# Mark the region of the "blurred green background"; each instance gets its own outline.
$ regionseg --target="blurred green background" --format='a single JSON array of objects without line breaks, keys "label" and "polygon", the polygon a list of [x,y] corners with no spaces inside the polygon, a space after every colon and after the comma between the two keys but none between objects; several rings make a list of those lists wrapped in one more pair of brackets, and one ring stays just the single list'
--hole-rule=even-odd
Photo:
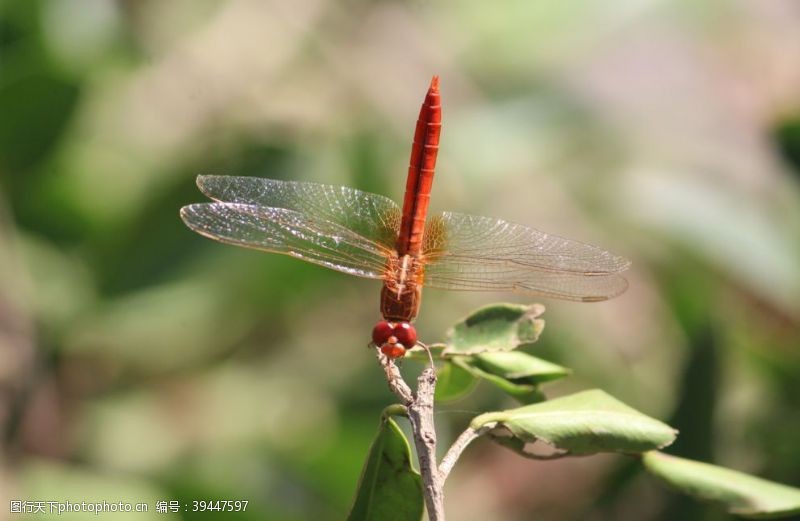
[{"label": "blurred green background", "polygon": [[[251,503],[241,520],[343,520],[382,408],[393,401],[373,357],[364,347],[378,311],[379,284],[282,257],[220,245],[189,232],[177,217],[180,205],[204,200],[193,184],[197,173],[263,176],[347,185],[400,199],[416,114],[432,73],[441,75],[445,122],[432,209],[498,216],[608,248],[633,260],[628,293],[605,304],[548,302],[547,328],[534,353],[573,368],[577,376],[548,388],[551,396],[595,386],[681,429],[672,453],[721,464],[796,486],[800,481],[800,9],[793,0],[688,2],[675,0],[454,2],[333,0],[174,1],[53,0],[0,2],[0,520],[9,515],[9,499],[147,501],[150,514],[115,515],[115,519],[158,519],[156,500],[245,499]],[[719,510],[669,493],[620,456],[534,463],[483,441],[470,448],[447,485],[448,516],[461,521],[726,519]],[[441,341],[448,326],[480,304],[531,300],[502,294],[460,294],[428,290],[418,325],[423,341]],[[468,399],[442,408],[437,416],[442,440],[449,441],[477,411],[510,406],[500,394],[484,386]]]}]

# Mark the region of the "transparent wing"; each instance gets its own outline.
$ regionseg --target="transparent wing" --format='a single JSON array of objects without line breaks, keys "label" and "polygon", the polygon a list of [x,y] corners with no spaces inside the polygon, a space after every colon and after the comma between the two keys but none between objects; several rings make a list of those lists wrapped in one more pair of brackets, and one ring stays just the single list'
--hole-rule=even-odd
[{"label": "transparent wing", "polygon": [[394,249],[400,222],[400,210],[393,200],[386,197],[345,187],[306,182],[276,180],[250,177],[222,176],[198,176],[197,185],[204,194],[217,201],[286,209],[298,212],[317,222],[325,221],[336,224],[384,247]]},{"label": "transparent wing", "polygon": [[249,204],[216,202],[187,205],[181,209],[181,217],[190,228],[202,235],[222,242],[292,256],[336,270],[358,276],[377,279],[383,277],[388,251],[384,246],[340,224],[290,209],[265,207]]},{"label": "transparent wing", "polygon": [[629,261],[597,247],[544,233],[528,227],[499,219],[446,212],[429,220],[426,230],[424,247],[425,263],[425,286],[456,290],[512,291],[539,294],[550,297],[581,301],[600,301],[619,295],[627,288],[627,281],[618,274],[629,266]]}]

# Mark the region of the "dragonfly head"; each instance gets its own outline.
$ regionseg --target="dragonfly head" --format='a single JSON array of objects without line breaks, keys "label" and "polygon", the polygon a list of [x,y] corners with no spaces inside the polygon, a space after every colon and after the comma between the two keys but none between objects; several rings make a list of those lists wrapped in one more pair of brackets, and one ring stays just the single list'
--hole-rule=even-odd
[{"label": "dragonfly head", "polygon": [[414,326],[409,323],[404,321],[396,322],[392,322],[385,320],[381,320],[374,327],[372,333],[372,341],[375,346],[380,346],[381,352],[388,357],[393,359],[403,357],[407,349],[410,349],[416,345],[417,339],[417,334]]}]

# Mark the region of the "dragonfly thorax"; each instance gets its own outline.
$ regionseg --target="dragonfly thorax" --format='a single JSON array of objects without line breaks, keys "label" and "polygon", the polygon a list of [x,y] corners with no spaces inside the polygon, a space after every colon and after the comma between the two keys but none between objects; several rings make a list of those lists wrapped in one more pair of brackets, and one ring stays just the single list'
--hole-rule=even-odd
[{"label": "dragonfly thorax", "polygon": [[395,254],[388,259],[381,296],[381,313],[386,320],[393,321],[409,322],[416,318],[421,300],[421,292],[423,280],[423,266],[419,259],[410,255],[399,257]]}]

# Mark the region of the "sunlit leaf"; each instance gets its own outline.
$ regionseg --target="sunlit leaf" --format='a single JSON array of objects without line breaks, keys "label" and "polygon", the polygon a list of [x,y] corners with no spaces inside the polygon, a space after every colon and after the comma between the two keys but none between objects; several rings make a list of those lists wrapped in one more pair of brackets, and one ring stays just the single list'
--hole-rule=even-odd
[{"label": "sunlit leaf", "polygon": [[381,421],[379,432],[371,447],[360,478],[354,503],[348,517],[348,521],[421,521],[424,504],[421,476],[412,468],[410,445],[399,427],[391,418],[384,416]]},{"label": "sunlit leaf", "polygon": [[544,320],[539,318],[544,312],[544,306],[537,304],[528,306],[513,304],[498,304],[483,307],[456,324],[449,332],[445,354],[475,354],[499,351],[509,351],[528,344],[536,342],[544,326]]},{"label": "sunlit leaf", "polygon": [[679,491],[700,499],[714,501],[723,504],[729,512],[746,517],[758,518],[775,517],[800,513],[800,489],[795,488],[766,480],[726,468],[673,456],[654,451],[646,453],[643,457],[644,466],[648,471]]},{"label": "sunlit leaf", "polygon": [[518,383],[538,384],[564,377],[572,373],[569,369],[538,358],[521,351],[510,351],[508,352],[496,352],[480,354],[473,357],[473,364],[487,372]]},{"label": "sunlit leaf", "polygon": [[545,400],[544,396],[538,388],[538,384],[565,376],[570,373],[568,369],[537,358],[520,351],[499,351],[471,356],[451,356],[452,365],[460,367],[474,377],[478,377],[491,383],[524,404],[536,403]]},{"label": "sunlit leaf", "polygon": [[470,393],[475,387],[477,383],[477,377],[462,366],[448,361],[439,370],[437,374],[437,384],[435,394],[435,401],[453,401],[462,398]]},{"label": "sunlit leaf", "polygon": [[487,413],[476,417],[471,424],[473,428],[495,423],[506,428],[517,438],[525,442],[541,441],[560,451],[573,455],[591,454],[601,452],[615,452],[636,453],[661,448],[673,442],[677,432],[667,425],[645,415],[626,405],[600,390],[590,390],[553,400],[504,411]]},{"label": "sunlit leaf", "polygon": [[472,357],[453,357],[453,363],[460,366],[471,374],[494,385],[523,404],[537,403],[544,400],[544,396],[535,384],[527,383],[519,383],[486,371],[477,366],[473,365],[473,361]]}]

